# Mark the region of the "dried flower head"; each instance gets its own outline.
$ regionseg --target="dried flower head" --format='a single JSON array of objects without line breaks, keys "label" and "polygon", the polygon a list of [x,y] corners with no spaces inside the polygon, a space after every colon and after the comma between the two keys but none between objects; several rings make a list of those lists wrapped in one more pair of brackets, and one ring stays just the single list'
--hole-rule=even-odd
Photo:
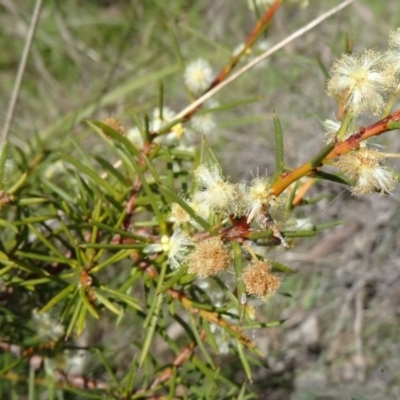
[{"label": "dried flower head", "polygon": [[122,135],[124,136],[126,133],[126,129],[122,123],[122,122],[113,117],[109,117],[104,119],[100,122],[102,122],[121,134]]},{"label": "dried flower head", "polygon": [[389,63],[385,63],[382,55],[369,50],[360,55],[352,54],[345,54],[338,60],[334,64],[331,70],[331,78],[328,83],[328,94],[331,96],[339,96],[346,92],[346,100],[345,104],[348,111],[354,116],[358,115],[367,110],[375,114],[378,114],[384,104],[383,97],[384,93],[394,86],[395,83],[393,71]]},{"label": "dried flower head", "polygon": [[14,195],[10,194],[3,190],[0,190],[0,210],[5,206],[11,203],[15,202],[16,199]]},{"label": "dried flower head", "polygon": [[194,274],[199,277],[203,277],[203,278],[216,275],[226,270],[230,265],[232,261],[232,256],[230,248],[222,242],[222,240],[218,237],[212,237],[197,244],[193,252],[187,258],[189,268],[187,272]]},{"label": "dried flower head", "polygon": [[396,177],[391,171],[381,164],[387,156],[375,150],[366,148],[361,148],[363,149],[356,150],[342,156],[335,161],[335,165],[356,183],[351,192],[355,195],[360,195],[374,192],[376,190],[386,193],[393,190],[397,181]]},{"label": "dried flower head", "polygon": [[199,94],[208,88],[212,82],[214,78],[214,74],[211,65],[206,61],[202,59],[197,59],[199,60],[194,61],[187,65],[184,74],[184,79],[185,83],[190,90],[195,94]]},{"label": "dried flower head", "polygon": [[158,253],[163,252],[168,254],[168,260],[171,267],[175,269],[180,267],[182,263],[185,259],[189,250],[189,247],[193,245],[193,244],[189,236],[181,230],[176,229],[171,237],[165,235],[160,238],[160,243],[151,244],[145,247],[144,252],[147,253]]},{"label": "dried flower head", "polygon": [[271,273],[271,268],[269,262],[264,260],[265,261],[254,261],[250,266],[246,267],[242,275],[242,279],[245,285],[246,293],[263,299],[267,299],[273,295],[279,287],[281,283],[281,279],[278,275]]},{"label": "dried flower head", "polygon": [[238,204],[237,205],[238,194],[236,186],[227,182],[223,177],[220,171],[216,165],[207,166],[205,165],[201,165],[194,171],[195,180],[199,186],[200,190],[194,194],[193,201],[201,206],[201,208],[208,208],[216,212],[228,215],[236,215]]}]

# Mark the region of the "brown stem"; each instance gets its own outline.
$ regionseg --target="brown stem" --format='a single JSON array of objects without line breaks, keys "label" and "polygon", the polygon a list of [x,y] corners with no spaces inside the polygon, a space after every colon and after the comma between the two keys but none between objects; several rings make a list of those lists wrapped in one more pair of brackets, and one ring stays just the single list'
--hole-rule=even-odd
[{"label": "brown stem", "polygon": [[[166,368],[165,370],[160,373],[150,386],[150,390],[154,388],[158,385],[170,379],[173,373],[173,369],[182,366],[185,361],[189,358],[194,351],[197,346],[197,342],[192,342],[184,348],[176,357],[172,363],[173,367]],[[200,333],[200,339],[203,341],[206,337],[206,333],[203,329]]]},{"label": "brown stem", "polygon": [[278,178],[272,188],[272,194],[278,196],[290,185],[302,177],[312,175],[312,172],[319,168],[325,163],[333,159],[359,148],[361,142],[371,137],[379,135],[387,131],[399,128],[395,127],[391,127],[390,124],[394,122],[400,122],[400,109],[399,109],[387,117],[378,121],[367,127],[361,127],[354,132],[346,141],[337,143],[331,151],[317,164],[309,161],[299,167],[288,174]]},{"label": "brown stem", "polygon": [[240,60],[241,56],[247,52],[245,51],[253,46],[256,41],[263,31],[267,28],[271,21],[275,13],[282,3],[282,0],[276,0],[268,9],[263,16],[257,23],[252,31],[247,38],[244,46],[242,51],[237,55],[232,57],[228,64],[223,68],[207,90],[204,92],[208,91],[217,85],[225,79]]}]

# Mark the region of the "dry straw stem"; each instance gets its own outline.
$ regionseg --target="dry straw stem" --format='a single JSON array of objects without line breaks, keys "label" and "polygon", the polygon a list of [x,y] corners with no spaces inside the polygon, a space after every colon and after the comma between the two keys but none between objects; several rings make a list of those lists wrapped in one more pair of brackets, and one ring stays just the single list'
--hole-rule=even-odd
[{"label": "dry straw stem", "polygon": [[42,0],[36,0],[35,7],[33,12],[30,26],[27,35],[23,52],[19,66],[12,94],[7,112],[5,123],[3,129],[1,138],[0,149],[3,148],[7,140],[9,132],[20,90],[24,73],[25,71],[28,58],[32,45],[37,27],[42,6]]}]

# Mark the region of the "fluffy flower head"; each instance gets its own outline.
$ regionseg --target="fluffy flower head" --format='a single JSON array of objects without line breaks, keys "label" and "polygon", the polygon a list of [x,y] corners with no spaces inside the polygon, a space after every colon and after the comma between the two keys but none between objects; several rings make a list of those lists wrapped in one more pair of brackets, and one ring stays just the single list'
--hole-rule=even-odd
[{"label": "fluffy flower head", "polygon": [[184,80],[186,85],[193,93],[198,94],[202,92],[207,89],[212,82],[214,78],[214,74],[211,65],[206,61],[202,59],[197,59],[199,60],[194,61],[187,65],[184,74]]},{"label": "fluffy flower head", "polygon": [[238,195],[236,186],[227,182],[223,177],[220,171],[216,165],[207,166],[205,165],[201,165],[194,171],[195,179],[200,189],[193,197],[193,201],[201,206],[201,208],[208,208],[216,212],[231,215],[236,213],[238,205],[237,203]]},{"label": "fluffy flower head", "polygon": [[[214,115],[212,112],[204,112],[202,113],[198,113],[192,117],[191,124],[194,129],[199,132],[203,134],[208,134],[213,131],[217,127]],[[203,105],[203,109],[213,108],[218,106],[218,102],[212,99],[211,99]]]},{"label": "fluffy flower head", "polygon": [[328,94],[331,96],[336,96],[346,92],[346,107],[350,113],[356,116],[367,110],[371,110],[374,114],[378,114],[384,104],[383,95],[386,91],[393,87],[395,83],[393,73],[393,69],[389,67],[389,63],[382,63],[383,59],[381,55],[372,51],[367,51],[360,56],[353,54],[345,54],[339,60],[335,62],[331,70],[331,78],[328,83]]},{"label": "fluffy flower head", "polygon": [[189,247],[193,245],[193,244],[189,236],[181,230],[176,229],[171,237],[165,235],[161,237],[160,243],[156,243],[148,245],[144,250],[145,253],[158,253],[163,252],[168,254],[168,260],[171,267],[175,269],[180,267],[180,266],[185,259],[189,250]]},{"label": "fluffy flower head", "polygon": [[172,203],[171,208],[171,212],[169,220],[170,221],[177,225],[180,225],[189,222],[191,218],[189,214],[177,203]]},{"label": "fluffy flower head", "polygon": [[352,192],[355,195],[360,195],[374,192],[375,190],[379,190],[383,193],[392,191],[394,189],[397,179],[391,171],[381,164],[386,157],[385,155],[375,150],[366,148],[362,148],[342,156],[334,164],[355,182]]},{"label": "fluffy flower head", "polygon": [[33,317],[36,333],[38,337],[42,342],[55,341],[59,340],[64,335],[65,329],[63,325],[52,319],[48,313],[43,313],[41,314],[35,311],[33,313]]},{"label": "fluffy flower head", "polygon": [[400,29],[399,27],[396,31],[392,31],[390,34],[390,38],[389,42],[390,48],[386,55],[386,60],[389,64],[390,63],[394,70],[394,73],[397,74],[400,72]]},{"label": "fluffy flower head", "polygon": [[126,134],[127,139],[133,143],[137,148],[142,149],[144,145],[144,141],[139,129],[140,128],[134,127],[127,131],[127,136]]},{"label": "fluffy flower head", "polygon": [[[162,109],[158,108],[153,110],[153,118],[150,124],[150,130],[157,132],[167,125],[172,122],[175,117],[176,113],[168,107],[163,107]],[[169,143],[181,139],[185,131],[184,127],[180,122],[170,128],[171,132],[166,135],[163,135],[159,138]]]},{"label": "fluffy flower head", "polygon": [[271,187],[266,177],[260,177],[256,176],[252,181],[246,198],[248,206],[247,211],[248,215],[247,222],[250,223],[259,216],[263,208],[268,206],[271,198]]}]

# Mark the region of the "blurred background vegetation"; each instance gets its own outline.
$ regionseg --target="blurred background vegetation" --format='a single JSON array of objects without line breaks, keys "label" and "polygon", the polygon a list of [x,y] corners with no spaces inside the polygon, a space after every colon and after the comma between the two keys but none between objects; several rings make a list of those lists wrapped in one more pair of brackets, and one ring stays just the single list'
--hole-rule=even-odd
[{"label": "blurred background vegetation", "polygon": [[[273,256],[299,272],[286,279],[280,293],[257,311],[263,322],[285,319],[285,323],[278,327],[254,332],[254,337],[265,355],[265,366],[255,372],[253,386],[261,399],[400,399],[400,241],[398,230],[400,220],[399,191],[388,197],[353,198],[346,189],[337,185],[324,183],[314,188],[310,195],[324,194],[327,198],[316,205],[309,205],[298,217],[313,217],[313,224],[343,218],[344,224],[311,240],[302,240],[290,253],[277,249]],[[74,151],[71,140],[77,141],[92,154],[107,151],[104,145],[83,122],[85,118],[100,119],[116,115],[127,127],[134,126],[132,114],[150,113],[158,104],[160,80],[164,85],[164,103],[177,112],[190,103],[182,82],[182,70],[176,58],[175,36],[185,62],[204,57],[218,71],[225,65],[234,48],[244,40],[256,22],[256,16],[249,9],[246,1],[219,0],[70,0],[61,2],[46,0],[26,72],[10,137],[10,142],[28,153],[34,144],[50,150]],[[386,49],[389,32],[400,25],[397,0],[378,1],[366,0],[357,2],[272,56],[267,64],[253,70],[219,93],[216,98],[221,104],[248,99],[248,104],[216,113],[217,127],[208,137],[228,174],[234,178],[249,179],[251,170],[272,171],[275,163],[272,112],[276,111],[281,121],[285,137],[287,163],[294,167],[314,154],[325,140],[322,122],[336,114],[335,102],[326,96],[326,79],[321,64],[327,69],[344,50],[346,40],[353,42],[355,52],[365,48]],[[0,119],[4,119],[33,8],[33,0],[0,0]],[[278,12],[266,39],[272,45],[338,2],[310,0],[308,7],[302,8],[289,2]],[[122,352],[131,340],[129,327],[124,335],[114,336],[112,324],[105,321],[98,330],[88,332],[90,343],[110,342],[117,353]],[[399,132],[390,132],[378,140],[393,152],[400,152]],[[221,357],[220,363],[229,369],[229,357]],[[97,366],[89,362],[87,372],[95,374]],[[244,377],[239,370],[230,374]]]}]

